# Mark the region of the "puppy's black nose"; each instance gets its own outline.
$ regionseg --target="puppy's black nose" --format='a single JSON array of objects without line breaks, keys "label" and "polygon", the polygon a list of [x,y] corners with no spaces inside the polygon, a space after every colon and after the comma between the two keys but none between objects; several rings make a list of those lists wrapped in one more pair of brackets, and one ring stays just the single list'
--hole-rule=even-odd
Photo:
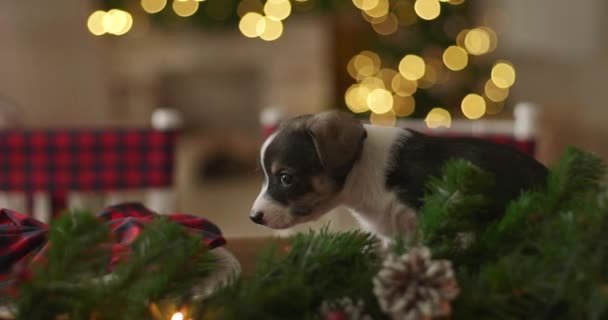
[{"label": "puppy's black nose", "polygon": [[250,218],[254,223],[259,224],[263,224],[264,213],[260,211],[254,211],[250,213]]}]

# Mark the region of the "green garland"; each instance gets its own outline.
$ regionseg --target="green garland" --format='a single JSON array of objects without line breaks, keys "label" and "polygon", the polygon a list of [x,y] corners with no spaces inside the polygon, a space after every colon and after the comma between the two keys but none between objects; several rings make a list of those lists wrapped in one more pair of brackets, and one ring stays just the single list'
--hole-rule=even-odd
[{"label": "green garland", "polygon": [[[596,156],[570,148],[550,173],[545,190],[524,193],[507,207],[504,215],[494,215],[480,224],[480,216],[491,201],[484,193],[493,182],[493,176],[466,162],[456,160],[446,164],[443,177],[431,178],[420,218],[419,231],[411,243],[398,238],[386,257],[375,237],[362,232],[333,233],[325,229],[298,235],[292,239],[289,250],[270,248],[261,256],[257,270],[252,276],[236,278],[206,301],[193,303],[189,316],[196,319],[323,319],[321,310],[332,302],[339,301],[374,319],[391,319],[380,307],[373,280],[386,273],[387,261],[402,261],[393,257],[414,253],[413,247],[427,246],[438,266],[453,266],[460,293],[451,303],[451,319],[603,319],[608,317],[608,234],[608,187],[602,184],[604,165]],[[60,314],[70,314],[72,319],[85,319],[95,312],[97,319],[152,319],[145,306],[152,301],[187,296],[190,285],[205,277],[210,269],[194,240],[180,232],[180,227],[166,221],[148,226],[135,244],[132,259],[117,268],[111,281],[89,280],[102,278],[106,254],[92,249],[107,240],[108,230],[86,215],[74,215],[55,221],[51,233],[52,247],[46,267],[39,269],[33,281],[22,286],[18,302],[20,319],[48,319]],[[450,278],[451,270],[446,269],[440,284],[455,292]],[[424,250],[416,250],[417,259],[424,259]],[[157,267],[157,272],[150,272],[150,263]],[[198,257],[195,263],[186,262],[193,257]]]}]

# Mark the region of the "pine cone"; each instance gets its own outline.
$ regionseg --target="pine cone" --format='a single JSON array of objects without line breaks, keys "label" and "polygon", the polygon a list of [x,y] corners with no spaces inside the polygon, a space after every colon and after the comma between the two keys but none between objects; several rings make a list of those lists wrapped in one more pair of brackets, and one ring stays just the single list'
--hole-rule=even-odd
[{"label": "pine cone", "polygon": [[425,247],[411,248],[408,253],[401,256],[390,255],[386,258],[380,271],[374,279],[374,292],[383,311],[391,315],[393,320],[408,320],[427,319],[448,316],[451,312],[451,301],[458,295],[459,290],[450,261],[444,260],[431,261],[429,249]]}]

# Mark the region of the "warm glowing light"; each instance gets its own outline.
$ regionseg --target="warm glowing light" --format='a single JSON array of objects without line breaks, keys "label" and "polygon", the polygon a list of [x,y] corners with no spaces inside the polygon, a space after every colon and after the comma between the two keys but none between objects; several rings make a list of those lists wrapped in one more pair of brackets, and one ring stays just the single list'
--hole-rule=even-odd
[{"label": "warm glowing light", "polygon": [[490,48],[491,41],[489,33],[485,30],[481,28],[476,28],[467,32],[467,33],[464,39],[464,45],[468,52],[474,55],[481,55],[489,52]]},{"label": "warm glowing light", "polygon": [[353,4],[358,8],[362,10],[370,10],[378,6],[379,0],[353,0]]},{"label": "warm glowing light", "polygon": [[370,9],[364,10],[367,15],[373,18],[380,18],[385,16],[388,15],[389,11],[389,1],[387,0],[378,0],[378,1],[377,5]]},{"label": "warm glowing light", "polygon": [[425,72],[425,64],[424,60],[420,57],[416,55],[407,55],[399,62],[399,71],[403,76],[405,78],[409,80],[416,80],[421,79]]},{"label": "warm glowing light", "polygon": [[271,19],[276,20],[283,20],[287,18],[290,14],[292,9],[291,4],[289,0],[270,0],[265,4],[263,9],[265,14]]},{"label": "warm glowing light", "polygon": [[369,110],[367,103],[367,98],[371,90],[367,87],[356,84],[350,87],[345,94],[345,101],[347,106],[352,112],[356,113],[360,113],[365,112]]},{"label": "warm glowing light", "polygon": [[437,107],[432,109],[427,115],[425,119],[425,124],[426,122],[427,127],[432,128],[444,127],[449,128],[451,127],[451,116],[448,110],[441,108]]},{"label": "warm glowing light", "polygon": [[464,3],[464,0],[450,0],[449,3],[453,5],[458,5]]},{"label": "warm glowing light", "polygon": [[98,36],[105,34],[107,29],[104,27],[103,22],[104,17],[106,14],[106,12],[99,10],[94,12],[93,12],[89,17],[87,21],[87,26],[90,32],[95,35]]},{"label": "warm glowing light", "polygon": [[466,36],[470,30],[471,29],[462,29],[458,34],[456,38],[456,42],[457,46],[462,47],[460,48],[465,48],[465,40]]},{"label": "warm glowing light", "polygon": [[184,317],[183,313],[179,312],[176,313],[172,315],[171,320],[183,320],[184,318]]},{"label": "warm glowing light", "polygon": [[454,71],[458,71],[463,69],[467,66],[468,62],[468,55],[466,51],[462,48],[457,46],[450,46],[444,51],[443,56],[443,61],[447,68]]},{"label": "warm glowing light", "polygon": [[174,0],[172,7],[175,13],[179,16],[183,17],[187,17],[192,15],[195,14],[199,7],[199,2],[192,0],[180,1],[176,1]]},{"label": "warm glowing light", "polygon": [[263,11],[264,6],[260,0],[242,0],[244,1],[240,1],[237,7],[237,13],[239,17],[243,17],[245,15],[250,12],[262,13]]},{"label": "warm glowing light", "polygon": [[130,14],[122,10],[117,9],[113,9],[108,11],[103,20],[103,24],[106,29],[108,33],[114,34],[118,34],[122,31],[128,26]]},{"label": "warm glowing light", "polygon": [[468,118],[473,120],[481,118],[485,114],[486,110],[486,106],[484,98],[479,95],[475,94],[468,94],[462,101],[461,105],[461,109],[464,115]]},{"label": "warm glowing light", "polygon": [[400,96],[410,96],[414,94],[417,90],[417,82],[404,78],[401,74],[397,74],[392,78],[391,86],[395,93]]},{"label": "warm glowing light", "polygon": [[392,90],[392,82],[394,78],[399,73],[396,71],[391,69],[385,68],[386,69],[382,69],[377,73],[376,77],[383,81],[383,87],[387,89],[388,90]]},{"label": "warm glowing light", "polygon": [[370,118],[370,122],[374,125],[390,127],[394,127],[396,123],[396,118],[395,114],[391,111],[387,111],[389,112],[379,114],[377,113],[371,113]]},{"label": "warm glowing light", "polygon": [[488,80],[485,84],[484,89],[485,94],[489,100],[490,100],[494,102],[499,102],[503,101],[508,97],[509,93],[509,89],[507,88],[500,88],[496,86],[492,80]]},{"label": "warm glowing light", "polygon": [[440,15],[441,10],[441,6],[438,0],[416,0],[414,5],[414,9],[417,15],[421,18],[427,20],[432,20],[436,18]]},{"label": "warm glowing light", "polygon": [[499,88],[508,88],[512,86],[515,82],[516,76],[515,70],[511,64],[507,62],[498,62],[492,69],[491,74],[491,78],[495,85]]},{"label": "warm glowing light", "polygon": [[378,88],[371,91],[367,98],[367,104],[369,108],[372,112],[381,114],[387,112],[391,110],[393,105],[393,97],[391,93],[384,89]]},{"label": "warm glowing light", "polygon": [[260,38],[266,41],[272,41],[278,39],[282,35],[283,31],[283,23],[279,20],[275,20],[268,17],[264,17],[264,19],[259,21],[256,27],[257,32],[261,32],[260,34]]},{"label": "warm glowing light", "polygon": [[488,36],[490,41],[489,46],[488,52],[491,52],[495,50],[497,46],[497,36],[496,32],[492,29],[486,26],[478,28],[486,32]]},{"label": "warm glowing light", "polygon": [[346,99],[347,105],[353,112],[358,113],[365,112],[369,110],[367,102],[367,98],[372,90],[364,86],[357,85],[353,85],[347,92]]},{"label": "warm glowing light", "polygon": [[363,51],[355,56],[352,61],[353,65],[354,72],[356,73],[355,77],[357,80],[361,80],[367,77],[373,76],[375,74],[379,71],[381,62],[379,57],[376,53],[369,51]]},{"label": "warm glowing light", "polygon": [[157,13],[163,10],[167,4],[167,0],[141,0],[141,5],[145,12],[150,13],[150,14]]},{"label": "warm glowing light", "polygon": [[365,87],[367,88],[371,91],[375,89],[386,89],[384,85],[384,83],[380,78],[374,77],[367,77],[360,82],[360,85]]},{"label": "warm glowing light", "polygon": [[394,102],[393,103],[393,111],[396,116],[402,117],[406,117],[412,114],[415,110],[415,99],[411,96],[404,96],[394,95],[393,98]]},{"label": "warm glowing light", "polygon": [[255,12],[251,12],[244,15],[241,19],[239,23],[239,29],[246,37],[253,38],[260,36],[262,32],[258,32],[257,26],[259,22],[264,20],[263,16]]}]

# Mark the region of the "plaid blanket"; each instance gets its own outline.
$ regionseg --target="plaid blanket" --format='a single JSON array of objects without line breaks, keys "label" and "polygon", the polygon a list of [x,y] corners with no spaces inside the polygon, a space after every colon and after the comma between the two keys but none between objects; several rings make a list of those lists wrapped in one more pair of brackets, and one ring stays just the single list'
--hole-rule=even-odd
[{"label": "plaid blanket", "polygon": [[[18,273],[14,273],[12,269],[24,260],[32,258],[34,262],[44,258],[48,247],[46,239],[48,229],[47,225],[34,219],[29,216],[6,209],[0,209],[0,289],[9,287]],[[115,242],[112,248],[113,255],[110,267],[117,262],[120,256],[139,235],[147,223],[151,221],[157,214],[137,203],[126,203],[109,207],[99,214],[98,218],[109,225],[115,237]],[[203,218],[179,213],[165,215],[183,226],[189,231],[200,236],[202,243],[211,249],[221,246],[226,243],[219,228],[211,222]]]}]

